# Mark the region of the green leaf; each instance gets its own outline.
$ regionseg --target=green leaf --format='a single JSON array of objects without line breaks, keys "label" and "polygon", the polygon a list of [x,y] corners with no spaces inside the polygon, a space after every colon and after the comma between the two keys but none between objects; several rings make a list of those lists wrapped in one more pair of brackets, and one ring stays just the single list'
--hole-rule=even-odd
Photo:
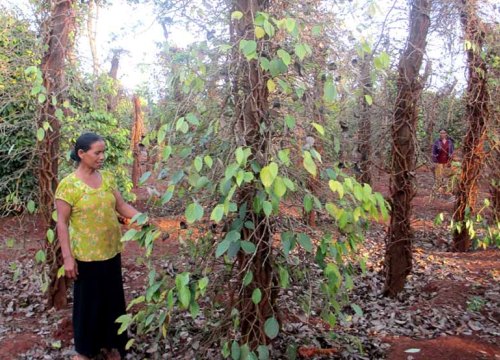
[{"label": "green leaf", "polygon": [[283,232],[281,235],[281,240],[283,248],[284,253],[286,257],[287,257],[289,253],[293,246],[292,241],[294,241],[294,237],[292,232],[288,231],[287,232]]},{"label": "green leaf", "polygon": [[273,37],[275,33],[275,29],[273,25],[267,20],[265,20],[263,24],[263,27],[265,31],[269,36],[269,37]]},{"label": "green leaf", "polygon": [[271,215],[273,208],[271,202],[267,201],[264,201],[262,205],[263,210],[266,216],[269,217]]},{"label": "green leaf", "polygon": [[168,145],[163,149],[162,156],[163,160],[166,161],[168,160],[172,152],[172,147],[169,145]]},{"label": "green leaf", "polygon": [[37,263],[42,263],[46,261],[46,255],[44,250],[38,250],[38,251],[35,256],[35,259]]},{"label": "green leaf", "polygon": [[203,217],[204,211],[201,205],[196,202],[194,202],[187,206],[186,210],[185,211],[185,216],[188,223],[193,223],[198,220],[199,220]]},{"label": "green leaf", "polygon": [[287,166],[290,166],[290,160],[289,156],[290,152],[290,149],[282,149],[284,150],[279,150],[278,154],[278,158]]},{"label": "green leaf", "polygon": [[231,244],[232,243],[228,240],[226,239],[224,240],[218,244],[215,255],[216,257],[217,258],[224,254],[228,249]]},{"label": "green leaf", "polygon": [[174,185],[170,185],[167,189],[167,190],[163,196],[162,195],[161,201],[161,205],[163,205],[167,203],[172,199],[174,192],[175,187]]},{"label": "green leaf", "polygon": [[243,279],[243,281],[242,281],[244,286],[247,286],[252,282],[253,278],[253,272],[250,270],[248,270]]},{"label": "green leaf", "polygon": [[30,214],[33,214],[34,213],[36,208],[35,206],[35,202],[33,200],[29,200],[27,204],[27,209]]},{"label": "green leaf", "polygon": [[305,57],[307,53],[306,49],[304,45],[305,44],[296,44],[294,49],[295,53],[300,60],[302,61]]},{"label": "green leaf", "polygon": [[36,135],[39,142],[40,142],[44,139],[45,135],[45,130],[42,128],[38,128],[37,133]]},{"label": "green leaf", "polygon": [[130,314],[125,314],[123,315],[122,315],[115,320],[116,323],[120,323],[121,325],[118,331],[118,334],[122,334],[123,332],[127,330],[128,326],[132,323],[132,315]]},{"label": "green leaf", "polygon": [[269,358],[269,350],[267,346],[263,345],[259,345],[257,349],[258,355],[258,359],[261,360],[268,360]]},{"label": "green leaf", "polygon": [[52,229],[48,229],[47,232],[46,236],[49,243],[52,244],[55,239],[55,234],[53,230]]},{"label": "green leaf", "polygon": [[231,356],[233,360],[240,360],[240,357],[241,353],[239,344],[235,341],[233,340],[231,347]]},{"label": "green leaf", "polygon": [[256,41],[252,40],[248,40],[242,39],[240,42],[239,47],[240,49],[247,59],[248,60],[250,60],[257,57],[256,52],[257,45]]},{"label": "green leaf", "polygon": [[291,130],[293,130],[295,128],[296,122],[294,118],[290,115],[286,115],[285,118],[285,123],[287,127]]},{"label": "green leaf", "polygon": [[252,302],[257,305],[258,304],[259,304],[262,298],[262,294],[260,289],[258,288],[257,288],[253,290],[252,297]]},{"label": "green leaf", "polygon": [[303,165],[304,167],[309,173],[315,177],[317,174],[317,167],[313,159],[312,158],[311,153],[308,151],[304,151],[303,160]]},{"label": "green leaf", "polygon": [[243,13],[240,11],[233,11],[231,15],[231,19],[235,20],[239,20],[243,17]]},{"label": "green leaf", "polygon": [[330,79],[329,79],[325,82],[324,87],[324,93],[323,97],[325,101],[325,102],[330,103],[334,102],[336,100],[337,96],[337,91],[335,86],[332,80]]},{"label": "green leaf", "polygon": [[179,290],[179,300],[183,308],[186,309],[188,308],[191,300],[191,292],[188,286],[182,286]]},{"label": "green leaf", "polygon": [[314,122],[313,121],[312,125],[318,132],[320,135],[324,136],[325,134],[325,132],[323,126]]},{"label": "green leaf", "polygon": [[373,100],[371,95],[367,94],[365,96],[365,100],[370,107],[373,103]]},{"label": "green leaf", "polygon": [[279,325],[277,320],[276,320],[274,316],[267,319],[264,325],[264,331],[267,336],[271,339],[273,339],[278,335],[279,331]]},{"label": "green leaf", "polygon": [[200,123],[197,117],[192,113],[188,113],[186,116],[186,120],[193,125],[198,126]]},{"label": "green leaf", "polygon": [[148,217],[146,213],[138,213],[132,217],[131,222],[132,223],[136,223],[139,225],[143,225],[148,221]]},{"label": "green leaf", "polygon": [[260,178],[262,182],[263,185],[267,188],[271,186],[275,179],[278,173],[278,166],[276,163],[272,162],[271,163],[263,168],[262,169],[260,173]]},{"label": "green leaf", "polygon": [[129,241],[133,239],[138,232],[138,231],[134,229],[130,229],[122,236],[121,241],[122,242]]},{"label": "green leaf", "polygon": [[179,131],[186,134],[189,129],[188,125],[186,122],[184,117],[182,117],[178,119],[176,123],[176,131]]},{"label": "green leaf", "polygon": [[208,168],[212,168],[213,162],[212,158],[208,155],[207,154],[204,158],[204,161]]},{"label": "green leaf", "polygon": [[287,288],[289,284],[289,275],[288,271],[284,268],[280,266],[279,269],[279,282],[281,287],[283,288]]},{"label": "green leaf", "polygon": [[256,248],[255,244],[254,244],[251,242],[243,240],[243,241],[240,242],[241,247],[245,252],[249,254],[253,254],[255,252]]},{"label": "green leaf", "polygon": [[296,20],[292,18],[287,18],[286,21],[285,25],[288,32],[291,33],[296,29]]},{"label": "green leaf", "polygon": [[218,204],[212,211],[210,218],[212,220],[216,222],[216,223],[220,222],[224,214],[224,205],[222,204]]},{"label": "green leaf", "polygon": [[297,240],[298,242],[306,251],[311,253],[313,250],[313,246],[310,238],[308,235],[303,233],[299,233],[297,237]]},{"label": "green leaf", "polygon": [[58,270],[57,273],[57,277],[58,279],[65,275],[65,271],[64,266],[63,264]]},{"label": "green leaf", "polygon": [[162,143],[164,140],[166,136],[167,130],[168,125],[166,124],[165,124],[161,126],[159,130],[158,129],[157,140],[158,144]]},{"label": "green leaf", "polygon": [[287,178],[283,178],[283,180],[287,188],[292,191],[295,191],[295,185],[291,180]]},{"label": "green leaf", "polygon": [[287,188],[283,180],[280,176],[277,176],[274,182],[273,189],[274,194],[279,198],[283,197],[285,195]]},{"label": "green leaf", "polygon": [[207,278],[206,276],[204,277],[198,281],[198,288],[201,290],[207,289],[206,288],[209,282],[208,276]]},{"label": "green leaf", "polygon": [[129,350],[133,345],[135,341],[134,337],[133,339],[132,337],[131,340],[130,338],[126,344],[125,349],[125,350]]},{"label": "green leaf", "polygon": [[304,197],[303,202],[304,210],[307,214],[308,213],[312,210],[314,202],[313,198],[310,194],[306,194]]},{"label": "green leaf", "polygon": [[362,315],[363,317],[363,312],[359,305],[355,304],[351,304],[351,308],[354,310],[357,315],[361,317]]},{"label": "green leaf", "polygon": [[337,192],[341,200],[344,195],[344,188],[342,184],[338,181],[334,180],[330,180],[329,182],[329,186],[332,192]]},{"label": "green leaf", "polygon": [[290,54],[286,51],[282,49],[279,49],[277,52],[278,57],[282,59],[283,63],[287,66],[291,63],[291,58]]},{"label": "green leaf", "polygon": [[157,292],[161,285],[161,282],[158,282],[153,285],[149,287],[148,288],[146,292],[146,301],[150,302],[152,298],[156,292]]},{"label": "green leaf", "polygon": [[275,59],[272,59],[269,65],[269,70],[272,76],[275,77],[279,75],[280,74],[288,72],[288,68],[282,60],[274,58]]},{"label": "green leaf", "polygon": [[145,172],[140,178],[139,181],[139,185],[143,185],[149,178],[151,175],[151,171],[147,171],[149,172]]},{"label": "green leaf", "polygon": [[[379,69],[385,69],[389,68],[390,64],[390,58],[388,54],[384,51],[382,52],[381,52],[379,56],[374,59],[374,65]],[[377,65],[378,62],[378,67]]]},{"label": "green leaf", "polygon": [[57,108],[54,113],[56,117],[59,121],[63,121],[64,117],[64,115],[63,111],[59,108]]},{"label": "green leaf", "polygon": [[197,172],[200,172],[202,169],[203,165],[203,161],[201,157],[199,156],[197,156],[194,160],[194,166]]},{"label": "green leaf", "polygon": [[38,102],[40,103],[44,103],[46,100],[46,95],[42,93],[38,94]]},{"label": "green leaf", "polygon": [[265,58],[266,57],[261,57],[260,60],[260,65],[263,70],[268,71],[270,68],[270,63],[269,59]]},{"label": "green leaf", "polygon": [[[184,273],[177,274],[175,278],[175,283],[177,288],[179,289],[184,286],[187,286],[189,283],[190,273],[188,272],[182,272]],[[155,273],[154,271],[150,273],[150,276],[154,278]]]},{"label": "green leaf", "polygon": [[238,147],[235,152],[236,160],[239,165],[242,165],[245,159],[244,152],[242,147]]}]

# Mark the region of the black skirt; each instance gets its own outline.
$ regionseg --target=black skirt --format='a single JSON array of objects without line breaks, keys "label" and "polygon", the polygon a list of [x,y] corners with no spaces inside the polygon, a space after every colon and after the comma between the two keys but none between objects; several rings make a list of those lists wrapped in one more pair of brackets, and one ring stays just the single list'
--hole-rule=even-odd
[{"label": "black skirt", "polygon": [[121,355],[125,356],[125,347],[128,339],[125,331],[122,335],[117,334],[120,325],[114,321],[126,312],[121,267],[121,257],[119,253],[111,259],[103,261],[82,262],[77,260],[78,270],[78,276],[74,284],[74,295],[73,318],[75,349],[79,354],[94,358],[102,349],[117,349]]}]

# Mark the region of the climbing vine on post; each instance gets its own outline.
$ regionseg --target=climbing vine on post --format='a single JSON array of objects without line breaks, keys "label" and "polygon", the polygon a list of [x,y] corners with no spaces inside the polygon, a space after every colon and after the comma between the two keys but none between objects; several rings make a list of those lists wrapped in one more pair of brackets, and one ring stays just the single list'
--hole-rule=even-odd
[{"label": "climbing vine on post", "polygon": [[58,270],[62,264],[58,243],[54,238],[53,230],[55,223],[52,214],[54,203],[54,195],[58,182],[59,149],[60,139],[60,120],[64,115],[61,107],[65,96],[64,92],[66,87],[65,76],[65,63],[67,55],[72,46],[72,36],[75,30],[75,8],[76,4],[74,0],[58,0],[49,2],[51,13],[48,20],[47,32],[45,36],[46,51],[41,62],[41,69],[44,80],[33,89],[38,95],[38,100],[41,105],[40,113],[37,123],[37,145],[39,164],[40,209],[47,233],[47,252],[46,257],[50,268],[49,305],[61,309],[66,303],[66,287],[65,278],[57,276]]},{"label": "climbing vine on post", "polygon": [[412,207],[411,202],[415,194],[414,181],[415,161],[415,139],[417,119],[417,104],[422,88],[418,77],[424,54],[427,34],[430,24],[430,12],[431,6],[429,0],[413,0],[411,6],[408,38],[405,51],[400,58],[398,80],[398,94],[396,100],[392,130],[392,169],[390,186],[391,194],[391,218],[386,246],[385,265],[386,276],[384,293],[390,296],[394,296],[403,290],[407,275],[412,271],[412,237],[410,221]]}]

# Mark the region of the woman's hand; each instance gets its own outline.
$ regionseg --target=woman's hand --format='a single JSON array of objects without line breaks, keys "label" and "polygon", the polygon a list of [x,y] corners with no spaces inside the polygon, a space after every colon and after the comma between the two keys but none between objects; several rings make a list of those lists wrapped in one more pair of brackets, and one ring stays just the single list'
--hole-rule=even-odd
[{"label": "woman's hand", "polygon": [[76,279],[78,275],[78,267],[76,262],[73,256],[69,256],[69,257],[64,258],[64,264],[65,276],[69,278],[70,279]]}]

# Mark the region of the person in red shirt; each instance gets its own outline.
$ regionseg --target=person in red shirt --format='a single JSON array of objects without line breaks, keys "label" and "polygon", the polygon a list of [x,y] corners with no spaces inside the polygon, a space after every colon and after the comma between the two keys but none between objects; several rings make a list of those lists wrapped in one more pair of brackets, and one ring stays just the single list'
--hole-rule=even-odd
[{"label": "person in red shirt", "polygon": [[445,187],[445,168],[449,166],[450,168],[454,150],[454,145],[453,141],[447,134],[446,130],[440,128],[439,133],[439,138],[434,142],[432,150],[432,160],[436,165],[434,169],[435,181],[435,185],[437,189],[441,192]]}]

